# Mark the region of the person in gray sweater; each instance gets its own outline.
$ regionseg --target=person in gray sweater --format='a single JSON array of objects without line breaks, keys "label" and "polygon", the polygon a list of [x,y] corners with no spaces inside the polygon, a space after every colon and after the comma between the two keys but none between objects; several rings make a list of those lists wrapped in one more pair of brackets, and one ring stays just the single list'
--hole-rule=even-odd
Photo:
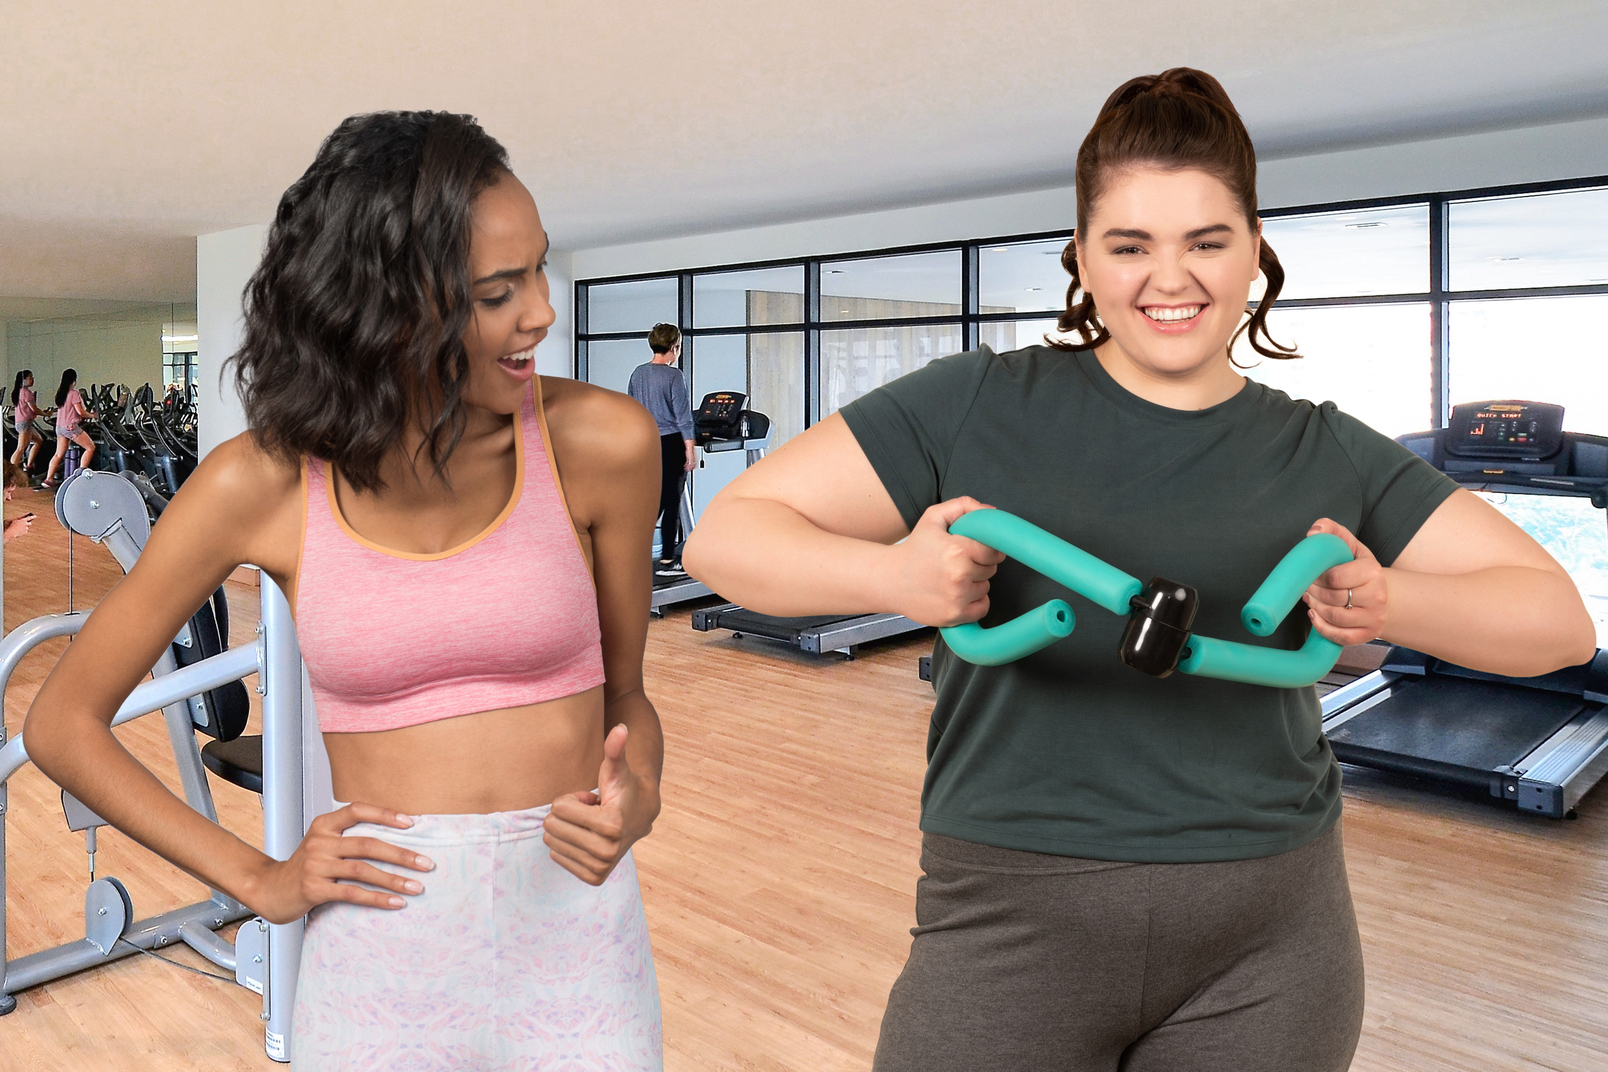
[{"label": "person in gray sweater", "polygon": [[660,572],[678,568],[678,552],[681,541],[679,504],[685,477],[696,465],[692,415],[685,379],[676,366],[681,350],[681,333],[675,325],[660,323],[653,328],[648,339],[654,358],[633,370],[627,392],[646,408],[656,421],[661,435],[662,476],[660,506],[660,551],[657,565]]}]

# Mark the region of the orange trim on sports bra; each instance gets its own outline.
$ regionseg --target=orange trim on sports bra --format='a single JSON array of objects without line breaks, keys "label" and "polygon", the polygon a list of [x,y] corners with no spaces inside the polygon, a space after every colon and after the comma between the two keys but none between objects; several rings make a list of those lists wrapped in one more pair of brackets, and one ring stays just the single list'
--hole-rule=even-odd
[{"label": "orange trim on sports bra", "polygon": [[576,541],[577,548],[581,552],[583,562],[587,563],[589,576],[593,567],[574,521],[563,486],[556,455],[553,449],[551,436],[546,418],[544,400],[540,386],[541,378],[539,374],[533,377],[533,394],[538,425],[553,481]]},{"label": "orange trim on sports bra", "polygon": [[409,552],[386,547],[364,537],[353,529],[344,516],[337,501],[334,478],[335,468],[334,463],[326,463],[326,495],[332,515],[343,532],[357,543],[373,551],[395,558],[418,561],[433,561],[452,557],[483,541],[500,527],[514,511],[521,499],[525,472],[525,453],[523,427],[523,413],[515,417],[516,443],[516,471],[513,492],[507,504],[486,528],[465,542],[440,552],[428,553]]},{"label": "orange trim on sports bra", "polygon": [[301,459],[299,477],[302,512],[298,550],[291,590],[286,596],[293,622],[296,614],[296,602],[300,587],[302,572],[302,564],[305,553],[310,499],[309,461],[305,455]]}]

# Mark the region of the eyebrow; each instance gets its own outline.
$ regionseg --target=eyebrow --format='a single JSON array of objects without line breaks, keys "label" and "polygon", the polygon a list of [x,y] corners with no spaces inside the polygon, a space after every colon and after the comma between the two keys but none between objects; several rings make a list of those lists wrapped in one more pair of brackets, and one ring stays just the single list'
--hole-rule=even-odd
[{"label": "eyebrow", "polygon": [[[529,265],[506,268],[474,280],[471,286],[477,286],[507,278],[516,278],[525,274],[529,269]],[[550,238],[544,230],[544,238],[548,242],[542,254],[536,263],[543,263],[551,249]]]},{"label": "eyebrow", "polygon": [[[1232,233],[1232,229],[1228,224],[1219,223],[1195,229],[1188,232],[1183,236],[1185,241],[1192,241],[1211,234],[1224,233]],[[1104,232],[1103,238],[1126,238],[1144,241],[1152,240],[1153,236],[1148,232],[1137,229],[1124,229],[1114,228]]]}]

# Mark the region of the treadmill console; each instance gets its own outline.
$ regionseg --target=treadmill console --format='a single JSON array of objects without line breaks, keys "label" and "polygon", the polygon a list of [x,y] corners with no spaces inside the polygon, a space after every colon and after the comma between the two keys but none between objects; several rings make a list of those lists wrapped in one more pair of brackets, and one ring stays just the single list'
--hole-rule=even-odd
[{"label": "treadmill console", "polygon": [[1536,462],[1557,455],[1563,444],[1563,406],[1525,401],[1488,401],[1454,406],[1445,448],[1447,453],[1456,457],[1509,459]]},{"label": "treadmill console", "polygon": [[1563,406],[1525,401],[1488,401],[1455,406],[1449,427],[1399,436],[1397,441],[1458,482],[1470,488],[1495,492],[1588,497],[1597,508],[1608,508],[1608,437],[1562,430]]},{"label": "treadmill console", "polygon": [[700,445],[706,445],[713,440],[728,440],[741,438],[741,418],[746,395],[738,392],[718,391],[705,395],[694,416],[695,437]]},{"label": "treadmill console", "polygon": [[[705,395],[694,415],[694,440],[705,452],[715,453],[740,450],[763,452],[769,445],[770,421],[767,415],[743,408],[748,396],[740,392],[720,391]],[[749,459],[752,464],[761,453]]]}]

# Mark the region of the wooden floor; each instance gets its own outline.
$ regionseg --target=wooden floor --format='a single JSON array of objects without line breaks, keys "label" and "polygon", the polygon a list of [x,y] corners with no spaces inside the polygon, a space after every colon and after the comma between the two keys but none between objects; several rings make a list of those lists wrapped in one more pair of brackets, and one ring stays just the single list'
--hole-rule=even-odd
[{"label": "wooden floor", "polygon": [[[930,692],[915,670],[931,639],[884,645],[851,662],[803,657],[756,641],[692,632],[685,610],[651,625],[647,677],[668,737],[664,816],[637,853],[663,999],[667,1069],[820,1071],[868,1069],[885,996],[907,953],[918,869],[918,802]],[[1458,799],[1430,796],[1348,771],[1344,836],[1368,969],[1368,1014],[1354,1069],[1488,1072],[1608,1069],[1608,793],[1588,796],[1575,823],[1524,817]],[[268,1069],[256,994],[138,956],[19,995],[18,1011],[0,1020],[0,1070]],[[53,787],[29,767],[12,781],[7,902],[12,957],[82,935],[83,837],[66,831]],[[8,517],[32,508],[42,515],[33,535],[6,548],[6,626],[67,607],[66,538],[41,498],[9,506]],[[110,831],[102,832],[99,872],[123,878],[142,917],[200,898],[199,885]],[[92,604],[119,576],[105,550],[75,539],[77,606]],[[5,695],[6,726],[13,733],[62,642],[25,661]],[[249,840],[260,839],[257,798],[214,780],[221,822]],[[148,717],[118,731],[130,748],[173,782],[162,723]],[[248,639],[256,619],[254,590],[232,590],[235,642]],[[170,955],[192,967],[216,970],[186,949]]]}]

